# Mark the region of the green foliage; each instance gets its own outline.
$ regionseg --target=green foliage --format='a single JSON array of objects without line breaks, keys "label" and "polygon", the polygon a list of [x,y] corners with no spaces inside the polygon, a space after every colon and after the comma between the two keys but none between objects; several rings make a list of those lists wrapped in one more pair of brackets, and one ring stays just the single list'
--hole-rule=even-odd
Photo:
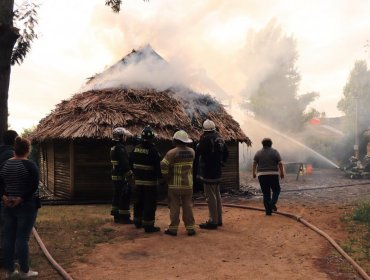
[{"label": "green foliage", "polygon": [[14,65],[15,63],[20,64],[23,62],[27,54],[31,48],[31,43],[38,37],[35,31],[35,27],[36,27],[38,23],[37,16],[37,11],[40,6],[34,3],[23,2],[19,8],[14,11],[14,19],[17,25],[21,25],[22,27],[19,32],[20,36],[17,41],[13,49],[11,60],[11,64]]},{"label": "green foliage", "polygon": [[250,53],[259,58],[267,60],[259,62],[268,66],[260,66],[263,78],[259,83],[257,89],[253,92],[251,92],[250,105],[257,118],[285,130],[296,131],[300,130],[304,122],[308,118],[304,112],[308,104],[314,100],[318,95],[316,92],[312,92],[298,96],[297,91],[301,77],[295,65],[298,55],[296,49],[296,43],[294,38],[286,36],[282,31],[280,27],[272,22],[263,30],[251,37],[251,42],[248,42],[248,47],[251,48],[248,59],[252,59]]},{"label": "green foliage", "polygon": [[121,0],[107,0],[105,1],[105,5],[106,5],[112,8],[113,12],[118,13],[120,12],[120,10],[122,2]]},{"label": "green foliage", "polygon": [[365,130],[370,124],[370,71],[368,70],[366,61],[361,60],[355,62],[354,66],[350,73],[348,80],[344,88],[343,92],[343,96],[336,106],[341,111],[345,113],[346,123],[346,129],[348,133],[353,134],[355,128],[356,112],[357,110],[358,118],[358,129],[359,133]]},{"label": "green foliage", "polygon": [[27,138],[31,135],[30,134],[36,130],[36,126],[31,126],[33,127],[24,129],[22,133],[21,134],[22,137]]},{"label": "green foliage", "polygon": [[370,198],[367,198],[366,200],[358,204],[352,212],[353,213],[347,213],[345,217],[344,216],[342,220],[345,225],[349,235],[348,237],[341,245],[344,250],[368,272],[370,268]]},{"label": "green foliage", "polygon": [[353,214],[353,220],[354,220],[366,225],[369,229],[370,231],[370,199],[369,199],[358,205]]},{"label": "green foliage", "polygon": [[[122,1],[120,0],[107,0],[105,1],[105,5],[106,5],[112,8],[113,12],[118,13],[120,12],[121,8]],[[148,0],[142,0],[145,1],[150,1]]]}]

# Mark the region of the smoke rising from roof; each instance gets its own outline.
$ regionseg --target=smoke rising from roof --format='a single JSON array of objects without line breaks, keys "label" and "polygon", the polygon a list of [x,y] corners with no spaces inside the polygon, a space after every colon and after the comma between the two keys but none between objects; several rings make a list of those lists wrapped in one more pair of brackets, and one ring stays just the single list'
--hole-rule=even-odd
[{"label": "smoke rising from roof", "polygon": [[184,75],[179,68],[167,62],[152,49],[150,45],[147,45],[136,51],[134,50],[128,55],[118,62],[106,70],[92,78],[80,91],[95,90],[100,90],[110,88],[122,88],[126,87],[137,88],[154,88],[160,91],[186,83],[183,79]]}]

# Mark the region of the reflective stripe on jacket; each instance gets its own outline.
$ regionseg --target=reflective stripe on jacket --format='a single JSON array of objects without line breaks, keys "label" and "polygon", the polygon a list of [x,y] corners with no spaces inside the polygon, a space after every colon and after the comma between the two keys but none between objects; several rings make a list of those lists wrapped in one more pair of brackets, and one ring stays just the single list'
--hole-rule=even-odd
[{"label": "reflective stripe on jacket", "polygon": [[130,161],[132,169],[135,175],[135,185],[148,186],[154,186],[158,185],[158,179],[162,177],[160,166],[160,156],[154,145],[147,142],[138,145],[134,149],[130,155]]},{"label": "reflective stripe on jacket", "polygon": [[168,188],[183,189],[192,189],[193,185],[193,176],[192,172],[193,166],[193,162],[195,155],[195,153],[193,149],[186,146],[177,146],[177,147],[167,152],[164,158],[161,162],[161,167],[162,173],[168,184]]},{"label": "reflective stripe on jacket", "polygon": [[111,175],[111,179],[114,181],[126,179],[132,172],[130,168],[128,155],[124,145],[122,142],[118,142],[113,146],[111,148],[110,153],[110,157],[112,166]]}]

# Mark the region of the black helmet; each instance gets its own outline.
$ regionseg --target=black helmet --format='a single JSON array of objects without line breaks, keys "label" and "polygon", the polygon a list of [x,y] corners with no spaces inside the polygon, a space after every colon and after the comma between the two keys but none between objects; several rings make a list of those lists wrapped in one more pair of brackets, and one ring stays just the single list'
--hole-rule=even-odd
[{"label": "black helmet", "polygon": [[149,140],[154,139],[155,135],[154,132],[150,126],[146,126],[142,131],[141,134],[141,138],[145,140]]}]

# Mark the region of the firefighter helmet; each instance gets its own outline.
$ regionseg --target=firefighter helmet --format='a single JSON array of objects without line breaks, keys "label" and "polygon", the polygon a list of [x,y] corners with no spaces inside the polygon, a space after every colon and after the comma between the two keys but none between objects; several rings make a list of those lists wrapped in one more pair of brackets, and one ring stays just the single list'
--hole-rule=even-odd
[{"label": "firefighter helmet", "polygon": [[184,130],[180,130],[178,131],[173,135],[173,139],[176,140],[180,141],[184,143],[191,143],[192,141],[188,136],[188,135]]},{"label": "firefighter helmet", "polygon": [[118,141],[124,137],[124,136],[128,137],[126,136],[132,136],[131,132],[130,132],[126,129],[122,127],[117,127],[113,129],[113,132],[112,139]]},{"label": "firefighter helmet", "polygon": [[141,138],[145,140],[149,140],[154,138],[155,136],[154,132],[150,126],[146,126],[142,131],[141,134]]},{"label": "firefighter helmet", "polygon": [[206,131],[214,131],[216,129],[215,124],[214,122],[208,119],[206,119],[203,124],[203,130]]}]

